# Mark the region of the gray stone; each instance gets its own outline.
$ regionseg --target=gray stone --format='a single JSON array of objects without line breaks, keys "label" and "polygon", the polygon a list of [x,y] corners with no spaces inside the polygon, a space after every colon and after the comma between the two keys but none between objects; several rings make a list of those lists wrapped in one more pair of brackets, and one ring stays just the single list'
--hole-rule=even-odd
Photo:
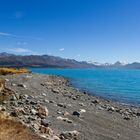
[{"label": "gray stone", "polygon": [[80,115],[81,115],[79,111],[75,111],[74,110],[73,115],[76,116],[80,117]]},{"label": "gray stone", "polygon": [[126,120],[129,120],[132,119],[128,116],[124,116],[125,121]]},{"label": "gray stone", "polygon": [[80,106],[85,106],[84,103],[79,103]]},{"label": "gray stone", "polygon": [[73,100],[77,100],[77,98],[75,97],[72,98]]},{"label": "gray stone", "polygon": [[53,89],[51,90],[55,93],[59,93],[59,90],[57,89]]},{"label": "gray stone", "polygon": [[12,101],[16,101],[17,99],[15,95],[12,95],[10,100]]},{"label": "gray stone", "polygon": [[66,104],[65,106],[63,103],[58,103],[57,106],[61,107],[66,108]]},{"label": "gray stone", "polygon": [[37,101],[32,100],[31,99],[30,104],[35,105],[37,105]]},{"label": "gray stone", "polygon": [[136,115],[139,116],[140,116],[140,112],[137,112]]},{"label": "gray stone", "polygon": [[38,112],[34,109],[31,109],[31,113],[34,115],[38,114],[36,113]]},{"label": "gray stone", "polygon": [[49,100],[45,99],[44,100],[45,103],[49,103]]},{"label": "gray stone", "polygon": [[99,103],[99,100],[96,99],[92,101],[91,102],[95,104]]},{"label": "gray stone", "polygon": [[0,107],[0,111],[6,111],[6,107],[5,107],[1,105]]},{"label": "gray stone", "polygon": [[60,116],[58,116],[57,119],[68,123],[73,123],[73,121],[67,118],[64,118]]},{"label": "gray stone", "polygon": [[52,100],[50,100],[49,103],[56,103]]},{"label": "gray stone", "polygon": [[19,84],[16,86],[26,88],[28,87],[24,84]]},{"label": "gray stone", "polygon": [[114,112],[115,110],[115,108],[111,106],[109,108],[108,106],[108,111],[110,111]]},{"label": "gray stone", "polygon": [[79,132],[75,130],[73,131],[65,131],[60,134],[60,139],[65,140],[65,139],[68,140],[79,140]]},{"label": "gray stone", "polygon": [[46,119],[42,119],[41,121],[41,125],[46,126],[44,127],[49,127],[51,124],[51,122]]},{"label": "gray stone", "polygon": [[46,97],[46,94],[44,93],[41,94]]},{"label": "gray stone", "polygon": [[15,83],[11,83],[11,86],[16,86],[16,84]]}]

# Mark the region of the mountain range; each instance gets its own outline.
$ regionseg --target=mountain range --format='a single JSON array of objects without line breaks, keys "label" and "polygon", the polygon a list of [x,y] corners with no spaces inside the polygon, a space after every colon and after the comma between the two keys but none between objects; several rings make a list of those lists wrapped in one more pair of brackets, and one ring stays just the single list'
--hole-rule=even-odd
[{"label": "mountain range", "polygon": [[26,56],[10,54],[5,52],[1,53],[0,54],[0,66],[3,67],[44,67],[48,68],[49,67],[54,68],[52,67],[57,68],[93,68],[97,67],[93,64],[90,64],[86,62],[82,61],[84,62],[79,62],[73,59],[66,59],[59,57],[52,56],[46,55],[30,55]]},{"label": "mountain range", "polygon": [[140,69],[140,63],[136,62],[129,64],[127,64],[123,62],[117,61],[117,62],[113,64],[107,63],[101,64],[97,62],[87,61],[89,62],[84,61],[80,61],[80,62],[73,59],[67,59],[59,57],[47,55],[24,55],[26,56],[20,55],[11,54],[4,52],[2,53],[0,53],[0,67],[37,67],[54,68],[119,68],[136,69]]}]

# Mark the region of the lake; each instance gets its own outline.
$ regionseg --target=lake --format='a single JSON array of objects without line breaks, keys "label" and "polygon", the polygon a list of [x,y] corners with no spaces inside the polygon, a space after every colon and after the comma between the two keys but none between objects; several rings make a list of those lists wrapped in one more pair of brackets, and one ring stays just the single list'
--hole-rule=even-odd
[{"label": "lake", "polygon": [[75,87],[80,89],[81,90],[85,90],[94,95],[113,100],[121,102],[140,106],[140,70],[136,70],[116,69],[55,69],[37,68],[30,68],[31,71],[44,74],[52,74],[64,76],[71,79],[71,84]]}]

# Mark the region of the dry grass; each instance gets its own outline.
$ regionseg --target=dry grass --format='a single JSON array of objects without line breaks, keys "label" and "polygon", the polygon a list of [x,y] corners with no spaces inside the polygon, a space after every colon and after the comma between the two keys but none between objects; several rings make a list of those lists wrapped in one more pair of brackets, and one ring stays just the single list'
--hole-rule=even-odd
[{"label": "dry grass", "polygon": [[5,79],[0,78],[0,104],[4,101],[8,100],[12,97],[11,96],[15,94],[13,91],[7,88],[6,89],[5,83]]},{"label": "dry grass", "polygon": [[6,75],[10,74],[23,73],[28,73],[32,71],[22,68],[0,68],[0,75]]},{"label": "dry grass", "polygon": [[37,136],[28,128],[20,122],[17,121],[12,118],[6,116],[6,115],[1,112],[0,113],[0,140],[45,140],[42,138],[40,138]]}]

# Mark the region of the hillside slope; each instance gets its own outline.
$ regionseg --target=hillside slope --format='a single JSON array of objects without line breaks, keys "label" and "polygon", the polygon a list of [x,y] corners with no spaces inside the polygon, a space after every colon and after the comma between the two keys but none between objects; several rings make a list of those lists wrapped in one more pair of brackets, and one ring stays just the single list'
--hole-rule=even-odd
[{"label": "hillside slope", "polygon": [[88,64],[87,62],[79,62],[75,60],[71,59],[66,59],[59,57],[52,56],[46,55],[33,55],[25,56],[15,55],[9,54],[9,55],[6,53],[1,53],[0,56],[0,66],[9,67],[50,67],[67,68],[92,68],[96,67],[96,66],[92,64]]}]

